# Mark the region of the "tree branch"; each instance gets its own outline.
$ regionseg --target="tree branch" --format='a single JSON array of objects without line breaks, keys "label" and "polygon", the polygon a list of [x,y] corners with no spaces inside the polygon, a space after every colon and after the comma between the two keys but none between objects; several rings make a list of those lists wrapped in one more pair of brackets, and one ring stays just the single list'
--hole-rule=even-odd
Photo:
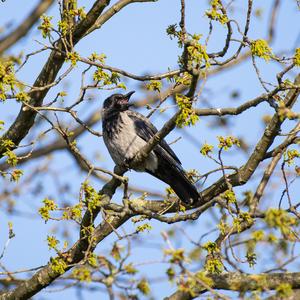
[{"label": "tree branch", "polygon": [[[81,229],[81,237],[70,249],[62,254],[60,258],[64,260],[66,264],[66,268],[64,268],[64,273],[85,258],[86,250],[93,251],[98,243],[111,233],[113,232],[113,228],[117,228],[127,221],[131,216],[127,214],[113,218],[109,224],[107,221],[103,221],[95,230],[92,236],[83,234],[82,229],[91,225],[94,221],[99,211],[99,208],[97,212],[91,214],[88,210],[83,219]],[[20,283],[14,290],[0,294],[0,299],[6,300],[27,299],[33,296],[46,287],[57,278],[63,274],[58,271],[53,269],[51,262],[50,261],[47,265],[35,273],[31,278]],[[105,184],[99,193],[103,195],[102,202],[109,202],[117,187],[120,183],[120,181],[114,178]],[[93,240],[93,244],[90,244],[89,240]],[[122,173],[118,174],[122,176]]]},{"label": "tree branch", "polygon": [[[37,112],[33,110],[25,110],[23,105],[16,119],[10,127],[0,139],[0,145],[2,140],[10,140],[17,146],[20,142],[27,134],[34,123]],[[37,78],[34,84],[34,87],[42,87],[52,83],[55,79],[65,60],[64,56],[55,50],[52,51],[46,63]],[[75,27],[73,38],[74,45],[84,36],[87,31],[94,23],[104,9],[111,2],[108,0],[97,0],[85,18]],[[41,106],[44,98],[49,90],[50,89],[36,90],[29,93],[31,99],[29,103],[32,106]],[[57,48],[63,50],[63,44],[60,38],[57,43]],[[0,157],[1,157],[6,150],[0,146]]]},{"label": "tree branch", "polygon": [[[284,273],[262,274],[253,274],[231,273],[227,273],[219,275],[208,275],[206,276],[212,280],[212,284],[210,287],[213,289],[217,289],[242,292],[240,291],[267,290],[275,290],[279,285],[284,283],[290,285],[292,289],[300,289],[300,275],[299,271],[294,273]],[[199,285],[192,290],[193,295],[187,292],[177,291],[170,296],[165,298],[165,300],[189,300],[197,298],[201,294],[206,293],[204,292],[208,291]]]},{"label": "tree branch", "polygon": [[129,4],[133,3],[144,2],[155,2],[159,0],[120,0],[110,8],[96,20],[95,24],[87,31],[86,35],[97,29],[98,29],[108,20],[117,13],[123,8]]},{"label": "tree branch", "polygon": [[33,9],[20,25],[12,32],[8,34],[0,40],[0,55],[9,48],[17,42],[28,33],[28,32],[32,27],[39,19],[42,14],[51,6],[54,1],[55,0],[41,0]]},{"label": "tree branch", "polygon": [[[247,161],[246,164],[241,167],[238,172],[235,173],[228,176],[228,180],[232,186],[236,186],[245,184],[253,174],[259,164],[264,158],[268,149],[272,144],[280,129],[281,124],[283,123],[286,118],[281,118],[277,112],[276,112],[270,122],[267,126],[261,138],[257,144],[254,150]],[[215,183],[204,191],[203,192],[204,198],[206,195],[210,195],[210,197],[214,197],[227,190],[227,185],[225,179],[222,177]],[[298,97],[300,92],[300,88],[296,88],[289,91],[284,101],[286,106],[287,107],[291,107],[296,101]],[[296,78],[294,82],[295,85],[299,85],[300,81],[300,73]]]}]

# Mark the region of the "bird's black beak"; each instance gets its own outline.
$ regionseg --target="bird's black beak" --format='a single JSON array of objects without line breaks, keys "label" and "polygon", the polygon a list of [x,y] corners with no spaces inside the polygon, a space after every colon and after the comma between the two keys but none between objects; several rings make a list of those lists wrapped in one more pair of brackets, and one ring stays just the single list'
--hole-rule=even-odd
[{"label": "bird's black beak", "polygon": [[128,102],[127,101],[127,106],[128,108],[134,105],[133,103],[128,103],[130,98],[135,92],[136,91],[131,91],[125,95],[124,96],[125,100],[126,98]]},{"label": "bird's black beak", "polygon": [[128,94],[124,95],[125,98],[129,100],[131,96],[136,92],[134,91],[129,92]]}]

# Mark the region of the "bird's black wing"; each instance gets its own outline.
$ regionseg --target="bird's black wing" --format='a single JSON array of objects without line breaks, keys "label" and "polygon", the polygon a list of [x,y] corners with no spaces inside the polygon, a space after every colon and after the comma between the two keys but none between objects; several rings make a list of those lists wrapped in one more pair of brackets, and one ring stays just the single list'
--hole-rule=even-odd
[{"label": "bird's black wing", "polygon": [[[158,131],[154,125],[150,122],[148,118],[139,113],[130,110],[128,111],[128,115],[134,122],[135,128],[138,136],[144,140],[147,141],[155,135]],[[161,140],[158,146],[158,153],[159,151],[162,155],[165,150],[177,163],[181,164],[180,160],[179,159],[174,152],[166,142],[165,140]]]}]

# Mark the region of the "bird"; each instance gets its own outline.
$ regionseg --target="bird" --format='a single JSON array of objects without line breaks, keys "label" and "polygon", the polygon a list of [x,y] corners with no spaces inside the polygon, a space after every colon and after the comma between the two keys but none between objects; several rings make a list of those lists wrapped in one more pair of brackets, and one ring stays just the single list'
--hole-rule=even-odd
[{"label": "bird", "polygon": [[156,145],[143,162],[138,165],[130,165],[130,163],[138,152],[158,131],[148,118],[138,112],[130,109],[133,105],[129,101],[130,97],[136,92],[132,91],[126,94],[114,94],[107,98],[103,101],[102,118],[103,139],[109,153],[116,165],[125,167],[140,172],[146,172],[166,183],[171,187],[184,204],[192,205],[202,200],[196,188],[192,183],[184,170],[179,159],[171,148],[163,138],[157,145]]}]

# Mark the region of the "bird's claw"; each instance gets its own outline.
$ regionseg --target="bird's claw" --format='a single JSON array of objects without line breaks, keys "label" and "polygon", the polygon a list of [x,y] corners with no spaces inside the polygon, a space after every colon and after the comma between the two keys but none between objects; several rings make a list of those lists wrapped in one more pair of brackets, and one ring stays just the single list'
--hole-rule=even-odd
[{"label": "bird's claw", "polygon": [[123,183],[124,187],[123,200],[123,201],[127,199],[129,199],[128,194],[128,177],[127,180],[126,179]]},{"label": "bird's claw", "polygon": [[124,167],[128,169],[130,169],[131,161],[132,163],[132,158],[125,158],[124,161]]}]

